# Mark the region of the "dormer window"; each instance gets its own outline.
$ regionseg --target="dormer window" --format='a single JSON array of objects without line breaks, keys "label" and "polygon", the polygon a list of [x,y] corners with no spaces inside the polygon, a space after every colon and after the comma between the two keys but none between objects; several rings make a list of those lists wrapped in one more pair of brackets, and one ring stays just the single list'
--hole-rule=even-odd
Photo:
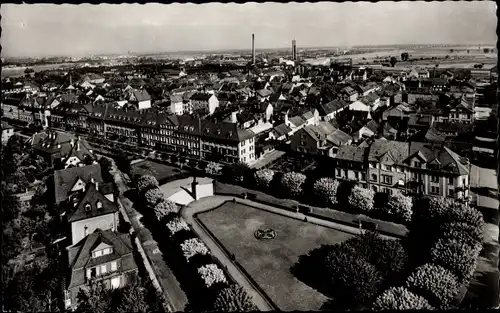
[{"label": "dormer window", "polygon": [[96,205],[97,209],[102,209],[102,202],[101,201],[97,201]]}]

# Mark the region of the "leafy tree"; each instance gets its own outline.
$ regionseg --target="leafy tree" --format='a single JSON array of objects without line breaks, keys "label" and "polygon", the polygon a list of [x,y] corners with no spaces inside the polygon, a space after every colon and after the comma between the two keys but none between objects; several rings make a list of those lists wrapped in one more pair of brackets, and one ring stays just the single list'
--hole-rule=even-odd
[{"label": "leafy tree", "polygon": [[175,214],[178,213],[178,209],[176,204],[174,202],[167,199],[167,200],[160,201],[159,203],[154,206],[154,209],[155,215],[158,221],[163,221],[165,217],[171,214]]},{"label": "leafy tree", "polygon": [[467,243],[461,242],[456,239],[439,239],[431,251],[431,261],[451,270],[457,276],[460,281],[469,281],[473,274],[476,266],[476,260],[481,249],[481,245],[477,244],[474,246],[469,246]]},{"label": "leafy tree", "polygon": [[270,169],[263,169],[256,172],[255,171],[254,178],[256,183],[258,187],[265,189],[269,189],[274,176],[274,171]]},{"label": "leafy tree", "polygon": [[171,235],[175,235],[178,232],[182,230],[184,230],[189,231],[190,229],[187,223],[181,217],[177,217],[167,223],[166,226],[169,231]]},{"label": "leafy tree", "polygon": [[96,282],[85,288],[81,288],[77,296],[77,300],[78,304],[76,312],[80,313],[88,313],[92,312],[99,313],[105,313],[109,312],[113,299],[111,290],[106,288],[102,282]]},{"label": "leafy tree", "polygon": [[295,197],[302,195],[303,191],[303,186],[306,180],[306,176],[300,173],[292,172],[286,172],[288,173],[284,173],[281,179],[281,185],[284,191],[285,192],[290,195],[290,196]]},{"label": "leafy tree", "polygon": [[337,191],[339,186],[339,182],[338,181],[328,177],[324,177],[316,181],[313,186],[314,191],[314,195],[319,198],[321,202],[329,206],[334,205],[338,203],[336,195],[337,195]]},{"label": "leafy tree", "polygon": [[453,200],[448,198],[440,197],[434,197],[430,196],[428,197],[424,197],[416,201],[413,207],[414,212],[413,219],[416,222],[420,225],[434,225],[436,226],[442,223],[442,222],[447,210],[454,205]]},{"label": "leafy tree", "polygon": [[248,174],[250,170],[250,168],[247,163],[241,162],[237,162],[223,167],[222,172],[223,177],[225,177],[236,183],[240,184],[243,183]]},{"label": "leafy tree", "polygon": [[119,299],[117,308],[116,312],[120,313],[133,312],[139,312],[143,313],[150,312],[150,306],[147,301],[147,290],[141,285],[140,280],[134,280],[132,283],[125,286],[121,289],[115,292],[115,297]]},{"label": "leafy tree", "polygon": [[426,299],[410,291],[404,287],[391,287],[378,297],[375,301],[372,308],[375,310],[429,310],[433,309],[430,305]]},{"label": "leafy tree", "polygon": [[395,58],[394,56],[390,58],[390,63],[393,68],[397,62],[396,56]]},{"label": "leafy tree", "polygon": [[412,217],[413,212],[412,207],[412,198],[408,196],[403,195],[403,194],[398,192],[398,193],[391,197],[387,205],[388,214],[396,218],[397,220],[405,222],[410,222]]},{"label": "leafy tree", "polygon": [[233,284],[232,285],[219,291],[216,295],[213,306],[213,311],[226,312],[240,312],[257,311],[257,308],[252,299],[250,295],[240,286]]},{"label": "leafy tree", "polygon": [[347,299],[351,299],[358,302],[363,302],[368,300],[377,294],[379,286],[382,281],[382,277],[379,271],[371,264],[364,259],[348,253],[340,247],[330,252],[329,252],[326,258],[325,263],[326,268],[331,285],[337,296]]},{"label": "leafy tree", "polygon": [[215,264],[209,264],[198,268],[198,272],[207,287],[210,287],[215,284],[222,283],[227,283],[227,281],[224,272]]},{"label": "leafy tree", "polygon": [[457,281],[457,277],[448,270],[438,265],[428,263],[419,267],[407,278],[406,287],[415,292],[421,295],[430,301],[433,306],[443,309],[449,309],[459,292],[459,286]]},{"label": "leafy tree", "polygon": [[374,191],[356,186],[351,190],[351,193],[348,199],[348,203],[355,209],[361,212],[367,213],[373,210],[374,206],[374,195],[375,195]]},{"label": "leafy tree", "polygon": [[408,61],[409,57],[409,56],[408,52],[405,52],[401,54],[401,57],[402,61]]},{"label": "leafy tree", "polygon": [[137,179],[136,186],[139,193],[141,194],[145,192],[150,189],[157,188],[159,187],[159,184],[157,180],[154,176],[150,175],[143,175]]},{"label": "leafy tree", "polygon": [[446,210],[443,214],[443,222],[452,222],[465,223],[475,227],[478,229],[482,230],[485,224],[483,216],[481,212],[475,208],[456,202],[449,202]]},{"label": "leafy tree", "polygon": [[148,206],[153,207],[157,205],[160,201],[164,200],[164,196],[162,192],[161,192],[159,188],[148,189],[144,194],[144,199],[147,205],[150,205]]},{"label": "leafy tree", "polygon": [[442,233],[442,238],[451,239],[455,239],[460,242],[464,243],[470,246],[473,246],[477,244],[482,244],[484,240],[483,233],[483,229],[474,226],[466,223],[453,222],[449,223],[445,223],[441,225]]},{"label": "leafy tree", "polygon": [[181,249],[187,261],[192,257],[197,254],[207,255],[210,252],[202,240],[198,238],[192,238],[184,241],[181,245]]},{"label": "leafy tree", "polygon": [[101,157],[98,162],[99,162],[101,169],[101,173],[104,181],[107,182],[111,182],[113,181],[113,177],[110,172],[112,169],[112,163],[109,159],[105,157]]},{"label": "leafy tree", "polygon": [[490,51],[490,49],[488,48],[483,48],[483,52],[485,53],[489,53]]}]

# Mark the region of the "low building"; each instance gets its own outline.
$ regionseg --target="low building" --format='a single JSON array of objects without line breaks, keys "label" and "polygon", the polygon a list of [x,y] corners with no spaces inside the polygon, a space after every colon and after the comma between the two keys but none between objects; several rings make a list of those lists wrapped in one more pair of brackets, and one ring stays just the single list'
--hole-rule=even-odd
[{"label": "low building", "polygon": [[216,108],[219,107],[219,101],[215,95],[210,93],[196,93],[191,96],[189,101],[189,105],[188,110],[183,113],[188,114],[197,113],[201,115],[210,115],[214,113]]},{"label": "low building", "polygon": [[65,296],[64,300],[66,309],[75,309],[77,305],[77,299],[79,291],[94,282],[101,281],[108,288],[121,288],[136,278],[138,268],[134,259],[132,242],[129,234],[120,234],[107,230],[96,230],[68,250],[69,277],[68,283],[65,287]]},{"label": "low building", "polygon": [[135,106],[139,110],[151,108],[151,97],[146,90],[142,89],[143,90],[135,90],[131,92],[128,101]]}]

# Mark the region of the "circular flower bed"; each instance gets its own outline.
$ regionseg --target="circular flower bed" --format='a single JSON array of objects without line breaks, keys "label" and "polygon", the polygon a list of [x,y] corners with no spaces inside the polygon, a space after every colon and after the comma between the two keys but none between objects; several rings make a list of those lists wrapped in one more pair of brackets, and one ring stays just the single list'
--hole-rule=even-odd
[{"label": "circular flower bed", "polygon": [[259,239],[260,240],[265,240],[274,239],[276,236],[276,231],[272,229],[257,229],[254,234],[255,238]]}]

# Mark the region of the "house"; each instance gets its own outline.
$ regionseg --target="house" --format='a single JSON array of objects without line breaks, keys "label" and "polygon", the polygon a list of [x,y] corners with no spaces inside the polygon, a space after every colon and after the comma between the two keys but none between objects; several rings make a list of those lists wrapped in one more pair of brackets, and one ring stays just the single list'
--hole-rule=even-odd
[{"label": "house", "polygon": [[151,97],[146,90],[143,89],[139,90],[135,90],[131,91],[129,96],[128,101],[135,106],[139,110],[151,108]]},{"label": "house", "polygon": [[257,108],[256,109],[256,113],[260,114],[263,119],[265,122],[269,122],[271,119],[273,115],[274,111],[272,104],[266,102],[263,102],[259,103]]},{"label": "house", "polygon": [[347,86],[340,91],[340,95],[341,99],[347,102],[352,102],[357,100],[358,96],[358,92],[353,88],[349,86]]},{"label": "house", "polygon": [[23,86],[22,91],[28,93],[36,93],[40,91],[40,87],[36,84],[31,82],[26,82]]},{"label": "house", "polygon": [[463,97],[460,98],[450,105],[454,106],[448,110],[448,118],[450,123],[457,123],[472,124],[474,121],[474,116],[473,105]]},{"label": "house", "polygon": [[272,91],[271,91],[267,89],[259,89],[261,90],[257,90],[256,93],[257,99],[262,102],[267,101],[269,101],[271,94],[272,96]]},{"label": "house", "polygon": [[79,291],[95,281],[102,281],[107,288],[121,288],[136,278],[138,268],[134,258],[132,244],[129,234],[120,234],[107,230],[97,230],[86,237],[68,250],[69,277],[67,285],[65,287],[65,294],[64,301],[66,309],[75,309],[77,305]]},{"label": "house", "polygon": [[373,127],[369,127],[368,124],[360,127],[356,129],[357,128],[351,129],[353,130],[351,134],[352,138],[356,142],[373,137],[377,134],[377,130],[373,130]]},{"label": "house", "polygon": [[[349,109],[352,111],[371,112],[371,107],[360,101],[356,101],[350,104],[349,105]],[[370,114],[368,118],[370,118],[371,120]]]},{"label": "house", "polygon": [[184,103],[181,95],[171,95],[170,98],[170,110],[173,114],[180,115],[184,114]]},{"label": "house", "polygon": [[364,188],[368,188],[366,173],[367,173],[367,168],[365,160],[365,152],[366,148],[363,146],[356,146],[346,145],[344,146],[340,146],[334,159],[335,167],[335,178],[340,180],[355,181],[360,184],[360,186]]},{"label": "house", "polygon": [[201,114],[213,114],[216,108],[219,107],[219,101],[214,94],[206,93],[194,93],[190,98],[189,106],[187,111],[184,112],[190,114],[195,112]]},{"label": "house", "polygon": [[324,104],[322,104],[322,103],[317,106],[318,112],[320,116],[323,121],[329,121],[335,118],[339,112],[342,112],[345,108],[349,107],[349,104],[345,101],[341,99],[337,99]]},{"label": "house", "polygon": [[45,158],[51,167],[52,166],[65,168],[79,166],[96,162],[96,158],[93,153],[93,151],[87,141],[77,136],[65,132],[50,130],[47,131],[36,133],[32,136],[31,141],[32,148]]},{"label": "house", "polygon": [[187,74],[181,69],[164,69],[163,71],[162,69],[162,74],[169,78],[179,79],[180,78],[187,76]]},{"label": "house", "polygon": [[58,206],[69,204],[74,205],[73,199],[76,193],[81,193],[86,189],[88,189],[89,184],[94,184],[97,186],[97,190],[106,197],[109,201],[114,202],[115,200],[112,183],[104,183],[102,177],[100,164],[93,164],[83,167],[77,167],[54,171],[54,193],[55,205]]},{"label": "house", "polygon": [[105,78],[97,74],[91,73],[87,75],[83,78],[84,83],[85,82],[87,82],[93,85],[99,84],[103,84],[105,80]]},{"label": "house", "polygon": [[327,137],[336,129],[330,124],[328,123],[322,127],[317,126],[313,125],[308,125],[296,131],[291,138],[290,146],[292,151],[311,155],[315,155],[332,157],[333,155],[332,149],[333,145],[327,141]]},{"label": "house", "polygon": [[411,77],[421,79],[426,79],[430,78],[430,74],[428,70],[419,68],[420,69],[415,69],[411,70],[408,76],[409,77]]},{"label": "house", "polygon": [[19,121],[19,108],[23,106],[28,99],[25,93],[19,93],[15,94],[11,94],[6,97],[2,97],[2,108],[3,118],[13,121]]},{"label": "house", "polygon": [[368,78],[368,74],[366,69],[364,68],[360,68],[352,71],[351,75],[348,77],[353,81],[366,81]]},{"label": "house", "polygon": [[5,145],[8,141],[14,134],[14,128],[7,123],[6,122],[2,122],[1,124],[2,128],[2,134],[1,141],[2,145]]},{"label": "house", "polygon": [[308,125],[318,125],[320,117],[319,116],[319,111],[315,109],[313,109],[311,110],[306,112],[301,115],[302,119],[304,119],[307,126]]},{"label": "house", "polygon": [[385,121],[389,120],[398,119],[402,120],[404,119],[408,119],[411,111],[409,107],[406,103],[401,103],[403,104],[398,104],[397,106],[390,108],[386,110],[382,113],[382,119]]},{"label": "house", "polygon": [[72,193],[67,205],[64,213],[65,217],[65,221],[69,223],[71,231],[71,245],[75,244],[98,229],[116,231],[119,224],[119,209],[116,203],[109,200],[100,190],[99,182],[93,181],[85,185],[82,179],[78,179],[75,184],[72,190],[81,185],[82,187],[79,193]]},{"label": "house", "polygon": [[273,128],[269,134],[269,139],[274,140],[282,141],[285,140],[293,134],[293,130],[288,126],[284,123],[282,123]]}]

